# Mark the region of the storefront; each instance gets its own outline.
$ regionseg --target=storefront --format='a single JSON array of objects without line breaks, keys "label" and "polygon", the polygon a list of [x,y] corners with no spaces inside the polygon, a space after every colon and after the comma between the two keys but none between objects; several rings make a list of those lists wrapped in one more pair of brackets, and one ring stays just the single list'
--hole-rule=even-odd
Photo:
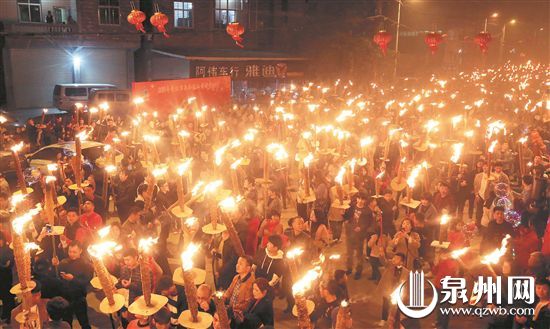
[{"label": "storefront", "polygon": [[[180,52],[174,51],[153,50],[154,55],[153,62],[153,76],[155,80],[182,78],[204,78],[226,76],[230,76],[232,81],[232,92],[234,96],[243,93],[253,92],[258,89],[273,88],[282,83],[288,83],[304,79],[304,64],[305,58],[285,56],[278,53],[257,52],[246,50],[230,51],[226,50],[190,51],[184,51]],[[170,71],[164,73],[160,71],[166,71],[166,67],[171,67]]]}]

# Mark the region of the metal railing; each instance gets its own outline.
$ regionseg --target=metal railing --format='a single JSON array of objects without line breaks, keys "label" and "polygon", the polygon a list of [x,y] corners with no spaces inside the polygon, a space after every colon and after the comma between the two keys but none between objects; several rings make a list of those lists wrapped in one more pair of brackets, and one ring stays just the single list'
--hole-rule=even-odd
[{"label": "metal railing", "polygon": [[6,23],[6,32],[10,33],[23,34],[31,34],[35,33],[40,34],[65,34],[78,33],[79,29],[77,24],[64,24],[42,23]]}]

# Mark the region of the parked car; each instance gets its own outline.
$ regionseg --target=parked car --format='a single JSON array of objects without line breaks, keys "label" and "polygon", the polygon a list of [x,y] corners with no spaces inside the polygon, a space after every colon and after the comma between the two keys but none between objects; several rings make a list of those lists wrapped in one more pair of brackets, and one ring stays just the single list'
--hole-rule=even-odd
[{"label": "parked car", "polygon": [[7,131],[8,133],[12,134],[16,132],[17,128],[25,127],[24,126],[24,124],[20,122],[10,114],[10,113],[3,110],[0,110],[0,116],[4,118],[6,122],[2,123],[2,125]]},{"label": "parked car", "polygon": [[[17,181],[17,176],[16,172],[14,159],[11,151],[0,151],[0,171],[6,178],[10,185],[11,189],[16,189]],[[24,155],[20,153],[19,155],[22,168],[24,170],[27,166]]]},{"label": "parked car", "polygon": [[[46,173],[48,164],[55,163],[57,158],[57,154],[61,153],[62,155],[73,156],[76,152],[74,140],[73,141],[65,142],[48,145],[27,156],[28,166],[40,169],[41,172]],[[103,154],[103,151],[105,144],[93,141],[82,141],[82,154],[86,160],[88,160],[95,168],[96,162]],[[122,156],[117,154],[117,161],[119,161]]]},{"label": "parked car", "polygon": [[117,88],[111,84],[58,84],[54,87],[53,96],[53,102],[54,106],[61,110],[72,110],[76,103],[80,103],[85,106],[87,105],[89,95],[92,89],[112,89]]},{"label": "parked car", "polygon": [[89,95],[88,102],[88,109],[93,107],[100,108],[101,103],[107,103],[109,106],[109,112],[115,115],[124,116],[130,112],[133,105],[132,98],[132,94],[130,90],[124,89],[92,89]]},{"label": "parked car", "polygon": [[[63,123],[66,124],[72,120],[72,115],[65,111],[58,111],[54,113],[52,113],[48,112],[44,117],[44,123],[46,124],[51,122],[51,123],[55,122],[57,118],[61,117],[63,119]],[[30,118],[35,122],[33,123],[37,124],[41,123],[42,117],[41,115]]]}]

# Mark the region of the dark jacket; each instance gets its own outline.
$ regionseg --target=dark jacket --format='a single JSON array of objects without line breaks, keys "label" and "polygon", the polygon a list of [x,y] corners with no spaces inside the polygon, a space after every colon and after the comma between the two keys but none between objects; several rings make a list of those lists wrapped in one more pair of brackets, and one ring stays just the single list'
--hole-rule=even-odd
[{"label": "dark jacket", "polygon": [[261,249],[257,254],[254,263],[256,266],[255,275],[256,273],[256,278],[264,278],[273,283],[274,284],[278,282],[282,277],[285,271],[285,263],[283,257],[283,253],[280,249],[277,255],[273,257],[267,254],[266,249]]},{"label": "dark jacket", "polygon": [[267,296],[258,301],[256,299],[252,299],[249,304],[248,307],[243,314],[244,315],[244,319],[242,323],[238,324],[236,328],[241,329],[254,329],[259,328],[262,326],[274,326],[273,301]]},{"label": "dark jacket", "polygon": [[139,265],[132,269],[126,266],[122,266],[119,281],[116,285],[116,288],[122,288],[121,280],[130,280],[131,282],[128,288],[129,292],[129,299],[130,303],[134,301],[137,297],[143,294],[142,289],[140,267]]},{"label": "dark jacket", "polygon": [[533,318],[529,319],[529,323],[532,329],[545,329],[550,328],[550,309],[549,305],[547,305],[542,307],[536,315],[537,317],[535,320],[533,316]]},{"label": "dark jacket", "polygon": [[493,219],[489,224],[483,236],[480,246],[480,252],[484,253],[487,252],[491,252],[495,249],[500,247],[502,241],[507,234],[513,237],[513,228],[511,224],[505,221],[501,224],[497,224]]},{"label": "dark jacket", "polygon": [[393,210],[394,205],[395,207],[397,203],[393,199],[389,201],[383,198],[379,198],[377,203],[382,213],[382,218],[383,228],[384,232],[391,234],[395,234],[395,227],[393,223],[397,216],[397,212]]},{"label": "dark jacket", "polygon": [[224,290],[228,288],[236,274],[236,265],[238,260],[238,256],[233,246],[231,239],[228,239],[224,242],[222,250],[218,250],[217,254],[213,255],[222,261],[222,266],[219,270],[219,276],[217,284],[219,288]]},{"label": "dark jacket", "polygon": [[115,181],[114,187],[114,191],[116,203],[117,207],[130,207],[133,203],[135,199],[137,191],[137,187],[133,180],[129,177],[126,181],[122,182],[117,177]]},{"label": "dark jacket", "polygon": [[91,264],[81,258],[74,260],[67,258],[62,260],[58,267],[59,273],[63,272],[67,274],[71,274],[75,277],[71,280],[60,279],[61,283],[62,295],[70,301],[79,298],[86,298],[88,284],[92,278],[93,274],[93,270]]},{"label": "dark jacket", "polygon": [[[345,211],[343,218],[346,220],[345,226],[346,234],[349,243],[359,243],[366,238],[368,233],[373,233],[375,230],[375,223],[373,215],[372,210],[366,206],[362,208],[357,208],[356,205],[353,205]],[[354,230],[359,227],[360,231],[358,233]]]}]

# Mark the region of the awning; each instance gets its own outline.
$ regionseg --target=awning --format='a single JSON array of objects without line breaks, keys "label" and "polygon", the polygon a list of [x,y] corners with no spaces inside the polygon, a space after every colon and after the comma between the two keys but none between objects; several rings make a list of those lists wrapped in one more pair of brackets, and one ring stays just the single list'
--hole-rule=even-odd
[{"label": "awning", "polygon": [[158,49],[153,49],[152,52],[166,56],[180,58],[189,60],[208,61],[304,61],[308,58],[293,56],[287,53],[271,52],[237,49],[233,50],[227,49]]}]

